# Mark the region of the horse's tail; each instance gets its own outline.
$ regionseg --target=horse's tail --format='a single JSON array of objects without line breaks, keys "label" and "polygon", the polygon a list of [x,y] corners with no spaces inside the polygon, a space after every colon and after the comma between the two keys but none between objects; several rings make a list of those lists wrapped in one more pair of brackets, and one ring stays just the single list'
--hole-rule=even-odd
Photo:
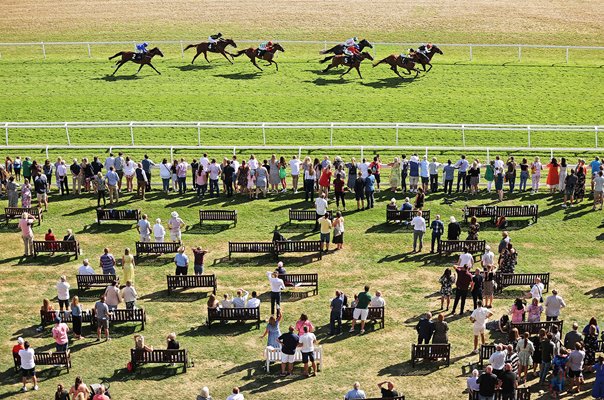
[{"label": "horse's tail", "polygon": [[334,58],[336,56],[331,56],[324,58],[325,59],[319,61],[320,63],[324,63]]},{"label": "horse's tail", "polygon": [[237,57],[245,53],[246,53],[247,49],[245,50],[241,50],[235,53],[236,54],[228,53],[233,57]]},{"label": "horse's tail", "polygon": [[387,61],[390,56],[387,57],[373,64],[372,67],[376,67],[378,65]]},{"label": "horse's tail", "polygon": [[319,54],[327,54],[332,52],[338,47],[337,45],[333,47],[332,48],[320,51]]},{"label": "horse's tail", "polygon": [[113,60],[112,59],[123,55],[123,52],[119,52],[114,55],[110,57],[109,56],[109,60]]},{"label": "horse's tail", "polygon": [[192,44],[188,45],[187,47],[185,47],[183,51],[185,51],[189,49],[190,48],[198,47],[197,46],[197,44]]}]

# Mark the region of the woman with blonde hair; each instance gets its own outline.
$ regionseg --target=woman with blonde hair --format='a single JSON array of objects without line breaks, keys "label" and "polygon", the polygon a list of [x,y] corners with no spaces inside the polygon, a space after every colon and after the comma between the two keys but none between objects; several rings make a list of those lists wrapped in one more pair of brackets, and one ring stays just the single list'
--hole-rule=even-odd
[{"label": "woman with blonde hair", "polygon": [[531,194],[535,194],[537,193],[539,189],[539,185],[541,177],[541,170],[543,169],[543,165],[540,161],[540,157],[536,157],[535,156],[534,161],[531,165],[532,188]]},{"label": "woman with blonde hair", "polygon": [[395,157],[392,163],[387,164],[391,168],[390,173],[390,180],[389,178],[390,186],[390,191],[396,192],[397,188],[401,185],[401,164],[398,157]]},{"label": "woman with blonde hair", "polygon": [[212,400],[212,397],[210,396],[208,387],[203,387],[201,390],[199,395],[197,396],[196,400]]},{"label": "woman with blonde hair", "polygon": [[133,338],[134,338],[135,344],[135,349],[140,351],[151,352],[153,351],[153,347],[146,345],[144,336],[139,334],[135,334]]},{"label": "woman with blonde hair", "polygon": [[124,251],[124,255],[122,258],[122,268],[124,275],[123,282],[130,281],[134,284],[134,273],[135,263],[133,255],[130,254],[130,249],[126,247]]},{"label": "woman with blonde hair", "polygon": [[75,338],[76,339],[80,339],[84,337],[81,335],[82,319],[82,306],[79,301],[79,296],[73,296],[71,303],[72,324],[72,328]]},{"label": "woman with blonde hair", "polygon": [[262,339],[268,335],[267,346],[270,346],[274,348],[280,348],[281,346],[278,339],[281,335],[280,327],[280,323],[283,317],[280,307],[277,304],[277,316],[273,315],[270,316],[264,333],[264,334],[259,337]]}]

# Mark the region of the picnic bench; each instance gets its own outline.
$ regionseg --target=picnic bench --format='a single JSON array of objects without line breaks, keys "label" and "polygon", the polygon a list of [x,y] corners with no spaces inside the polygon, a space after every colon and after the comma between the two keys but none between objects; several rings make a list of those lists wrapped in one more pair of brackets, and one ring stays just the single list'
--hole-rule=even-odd
[{"label": "picnic bench", "polygon": [[[54,324],[55,317],[60,317],[62,322],[67,323],[72,323],[73,321],[71,311],[46,311],[40,310],[41,326],[43,327]],[[92,315],[92,311],[88,310],[83,310],[81,315],[82,323],[88,323],[92,324],[93,320]]]},{"label": "picnic bench", "polygon": [[[315,210],[305,210],[293,209],[289,208],[289,225],[294,221],[300,222],[303,221],[313,221],[313,222],[317,220],[317,215]],[[333,216],[333,212],[327,209],[326,213],[329,219],[332,219]]]},{"label": "picnic bench", "polygon": [[491,356],[496,350],[496,345],[492,344],[487,345],[482,343],[479,349],[479,364],[481,367],[484,366],[485,359],[487,362]]},{"label": "picnic bench", "polygon": [[[132,310],[124,309],[118,309],[110,311],[112,314],[109,318],[109,323],[141,322],[141,326],[141,330],[145,329],[146,318],[146,314],[144,308],[137,308]],[[92,323],[95,327],[97,322],[95,310],[92,308]]]},{"label": "picnic bench", "polygon": [[128,209],[121,210],[113,209],[103,209],[99,208],[96,210],[97,218],[97,223],[101,225],[101,221],[107,221],[111,220],[116,221],[124,221],[131,220],[136,221],[140,220],[141,214],[140,210]]},{"label": "picnic bench", "polygon": [[187,350],[181,349],[155,349],[151,351],[145,351],[141,349],[131,349],[130,354],[131,355],[130,360],[132,366],[132,370],[135,371],[138,366],[145,364],[183,364],[183,372],[186,373],[189,361]]},{"label": "picnic bench", "polygon": [[462,252],[466,247],[470,254],[480,254],[485,251],[486,243],[484,240],[441,240],[439,243],[438,250],[439,254],[446,253],[444,254],[449,254],[457,252]]},{"label": "picnic bench", "polygon": [[31,215],[38,220],[38,225],[40,226],[43,218],[43,214],[41,208],[37,207],[24,208],[22,207],[6,207],[5,210],[5,216],[4,214],[6,225],[8,225],[10,219],[20,219],[23,213],[25,212]]},{"label": "picnic bench", "polygon": [[514,339],[514,333],[512,332],[513,328],[517,328],[521,336],[525,332],[529,332],[529,334],[534,335],[539,333],[540,329],[544,329],[548,332],[550,332],[552,326],[556,325],[558,327],[558,331],[562,334],[563,320],[556,321],[552,321],[530,322],[510,323],[509,335],[508,336],[510,341]]},{"label": "picnic bench", "polygon": [[229,242],[229,261],[233,253],[243,253],[266,254],[275,254],[274,242]]},{"label": "picnic bench", "polygon": [[110,274],[94,274],[92,275],[76,275],[76,278],[78,294],[82,294],[82,291],[90,289],[92,287],[99,287],[104,288],[112,284],[113,281],[118,279],[116,275]]},{"label": "picnic bench", "polygon": [[[265,363],[267,373],[270,373],[270,364],[272,363],[279,362],[280,364],[282,354],[280,349],[273,348],[272,346],[267,346],[264,351]],[[315,361],[317,364],[317,369],[320,370],[322,369],[322,346],[316,346],[313,353]],[[302,356],[301,349],[297,347],[294,357],[294,363],[298,362],[302,362]]]},{"label": "picnic bench", "polygon": [[550,273],[521,273],[501,273],[497,272],[495,275],[495,282],[497,283],[497,287],[496,292],[500,293],[505,287],[512,286],[530,286],[534,284],[535,278],[540,278],[544,286],[544,293],[549,291],[549,283]]},{"label": "picnic bench", "polygon": [[208,274],[204,275],[167,275],[167,283],[168,293],[171,294],[172,290],[177,288],[181,288],[185,289],[190,288],[203,288],[208,287],[213,289],[212,292],[216,294],[217,285],[216,278],[214,274]]},{"label": "picnic bench", "polygon": [[[57,367],[66,367],[68,374],[71,367],[70,349],[65,352],[35,352],[34,360],[36,367],[43,365]],[[20,359],[19,355],[13,353],[13,358],[15,369],[18,372],[21,368],[20,363]]]},{"label": "picnic bench", "polygon": [[181,242],[141,242],[137,241],[135,245],[136,249],[136,253],[135,257],[138,261],[142,254],[157,254],[176,253],[181,246]]},{"label": "picnic bench", "polygon": [[283,280],[286,287],[313,287],[313,294],[318,296],[318,290],[319,286],[317,273],[305,273],[303,274],[279,274],[279,278]]},{"label": "picnic bench", "polygon": [[275,254],[292,253],[318,253],[318,258],[322,260],[322,253],[321,242],[317,240],[309,240],[303,241],[291,240],[286,241],[278,241],[274,242],[274,248]]},{"label": "picnic bench", "polygon": [[255,321],[257,329],[260,329],[260,306],[255,308],[208,308],[208,315],[206,323],[210,330],[212,321],[246,321],[248,320]]},{"label": "picnic bench", "polygon": [[76,259],[78,259],[80,249],[79,248],[79,242],[75,241],[33,241],[34,258],[38,256],[39,253],[66,253],[68,254],[73,253]]},{"label": "picnic bench", "polygon": [[232,211],[228,210],[199,210],[200,227],[204,221],[232,221],[235,227],[237,224],[237,219],[238,217],[236,209]]},{"label": "picnic bench", "polygon": [[[390,210],[386,209],[386,222],[397,221],[405,221],[409,222],[417,215],[419,210],[407,210],[403,211],[399,210]],[[422,216],[425,220],[428,227],[430,223],[430,210],[422,210]]]},{"label": "picnic bench", "polygon": [[450,344],[412,344],[411,359],[412,363],[412,367],[415,367],[416,362],[420,359],[427,360],[433,360],[435,361],[441,358],[445,359],[448,367],[450,364],[450,351],[451,347]]},{"label": "picnic bench", "polygon": [[513,217],[531,217],[534,223],[536,223],[538,218],[538,205],[503,206],[497,206],[483,205],[481,206],[465,206],[463,210],[463,216],[466,223],[467,223],[469,218],[473,217],[480,218],[489,218],[493,221],[500,217],[510,218]]},{"label": "picnic bench", "polygon": [[[385,307],[368,307],[368,315],[367,320],[372,322],[379,321],[379,326],[383,329],[385,325]],[[342,321],[353,321],[353,316],[354,308],[350,307],[345,307],[342,312]]]},{"label": "picnic bench", "polygon": [[[516,395],[516,400],[530,400],[531,395],[530,390],[529,388],[517,388]],[[477,392],[470,392],[469,395],[469,400],[479,400],[479,393]],[[494,400],[501,400],[502,398],[501,390],[495,390]]]}]

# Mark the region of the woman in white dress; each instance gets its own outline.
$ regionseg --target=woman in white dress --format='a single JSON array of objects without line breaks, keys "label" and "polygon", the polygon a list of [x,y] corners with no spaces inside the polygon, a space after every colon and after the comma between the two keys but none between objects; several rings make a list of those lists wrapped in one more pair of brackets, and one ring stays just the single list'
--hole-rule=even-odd
[{"label": "woman in white dress", "polygon": [[561,159],[560,165],[559,176],[559,192],[563,193],[565,189],[566,183],[565,185],[565,181],[567,174],[567,164],[566,160],[563,156]]}]

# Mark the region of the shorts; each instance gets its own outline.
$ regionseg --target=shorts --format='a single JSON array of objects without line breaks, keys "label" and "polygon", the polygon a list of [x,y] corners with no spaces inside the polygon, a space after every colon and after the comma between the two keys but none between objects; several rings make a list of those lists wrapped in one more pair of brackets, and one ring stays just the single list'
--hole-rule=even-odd
[{"label": "shorts", "polygon": [[295,354],[288,354],[282,353],[281,356],[281,362],[284,363],[291,363],[293,364],[295,360]]},{"label": "shorts", "polygon": [[203,274],[204,270],[204,265],[202,264],[200,265],[194,264],[194,272],[196,275],[200,275]]},{"label": "shorts", "polygon": [[170,237],[173,242],[180,242],[181,240],[181,231],[177,231],[179,232],[170,232]]},{"label": "shorts", "polygon": [[368,316],[368,309],[363,309],[355,308],[353,312],[353,319],[355,320],[366,321]]},{"label": "shorts", "polygon": [[330,243],[330,235],[328,232],[327,234],[321,233],[320,236],[320,240],[321,242]]},{"label": "shorts", "polygon": [[419,181],[419,177],[417,176],[411,176],[410,175],[409,180],[410,185],[417,185],[418,181]]},{"label": "shorts", "polygon": [[358,201],[364,200],[364,193],[359,193],[355,192],[355,200]]},{"label": "shorts", "polygon": [[578,370],[580,371],[569,370],[568,372],[568,376],[571,378],[578,378],[582,377],[582,371]]},{"label": "shorts", "polygon": [[41,193],[37,193],[37,198],[38,202],[43,202],[47,200],[47,194],[45,193],[39,194]]},{"label": "shorts", "polygon": [[421,180],[423,184],[428,184],[429,182],[429,177],[421,177]]},{"label": "shorts", "polygon": [[479,326],[474,326],[473,329],[474,336],[477,336],[485,333],[485,328],[487,328],[483,325]]},{"label": "shorts", "polygon": [[379,184],[381,181],[380,174],[374,174],[374,177],[377,184]]},{"label": "shorts", "polygon": [[141,235],[140,237],[140,241],[143,242],[150,242],[150,236],[145,236]]},{"label": "shorts", "polygon": [[22,376],[25,378],[31,377],[35,377],[36,376],[35,367],[34,368],[28,369],[21,368]]},{"label": "shorts", "polygon": [[575,188],[574,186],[570,186],[572,187],[567,186],[566,189],[566,195],[569,196],[574,196]]},{"label": "shorts", "polygon": [[97,319],[97,327],[101,329],[108,329],[109,327],[108,320],[106,319]]},{"label": "shorts", "polygon": [[69,300],[60,300],[59,298],[58,302],[61,309],[64,308],[68,310],[69,308]]},{"label": "shorts", "polygon": [[314,352],[302,352],[302,359],[303,363],[313,362],[315,361],[314,356]]},{"label": "shorts", "polygon": [[118,170],[114,171],[116,172],[120,180],[122,179],[124,174],[123,170]]}]

